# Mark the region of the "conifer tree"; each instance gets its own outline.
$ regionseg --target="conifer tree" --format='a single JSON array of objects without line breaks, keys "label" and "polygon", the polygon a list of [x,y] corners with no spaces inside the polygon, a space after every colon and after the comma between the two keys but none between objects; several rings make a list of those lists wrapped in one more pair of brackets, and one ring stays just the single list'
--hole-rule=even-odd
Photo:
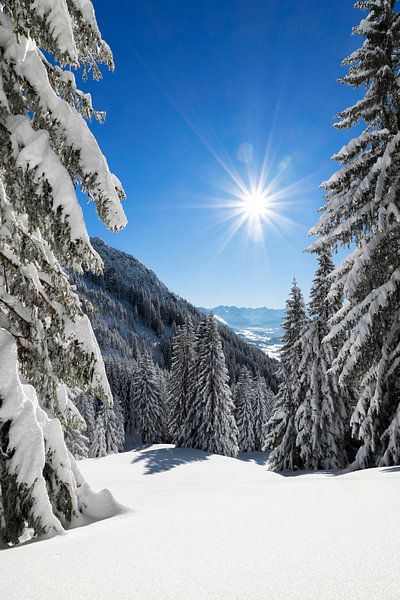
[{"label": "conifer tree", "polygon": [[133,382],[133,386],[134,402],[136,414],[136,426],[143,443],[148,444],[154,444],[163,442],[163,437],[165,430],[165,419],[166,421],[165,408],[154,364],[149,354],[145,353],[139,361]]},{"label": "conifer tree", "polygon": [[344,340],[332,367],[338,373],[340,384],[351,388],[358,397],[358,402],[351,418],[352,434],[361,444],[354,465],[358,467],[398,464],[400,460],[400,432],[399,427],[400,405],[400,329],[398,325],[400,317],[400,91],[398,77],[400,65],[400,16],[396,10],[397,0],[364,0],[356,3],[356,8],[369,11],[353,32],[365,39],[360,47],[342,62],[350,68],[341,81],[345,84],[365,90],[363,97],[350,107],[340,113],[335,127],[340,130],[364,124],[364,130],[340,150],[333,158],[341,164],[341,168],[322,186],[326,189],[325,204],[321,218],[311,233],[320,237],[311,249],[318,252],[326,247],[330,252],[339,247],[354,248],[335,271],[332,294],[343,294],[345,303],[333,318],[329,340]]},{"label": "conifer tree", "polygon": [[[125,434],[124,419],[124,415],[119,398],[114,400],[113,406],[105,405],[105,409],[111,410],[111,417],[108,419],[113,421],[113,425],[110,429],[113,439],[113,443],[117,449],[117,453],[123,451],[125,447]],[[107,435],[107,428],[106,433]],[[111,440],[110,443],[111,446]]]},{"label": "conifer tree", "polygon": [[254,397],[253,382],[249,371],[245,366],[241,372],[240,376],[236,385],[234,394],[235,418],[238,430],[238,446],[240,452],[250,452],[255,450],[255,430],[254,407]]},{"label": "conifer tree", "polygon": [[162,368],[158,365],[155,365],[158,385],[160,391],[160,395],[161,403],[163,408],[164,416],[164,427],[162,436],[162,440],[166,443],[172,443],[171,435],[170,433],[169,426],[170,408],[168,395],[169,379],[169,372]]},{"label": "conifer tree", "polygon": [[330,285],[329,275],[335,270],[330,254],[322,253],[318,256],[318,265],[310,294],[309,319],[302,338],[303,356],[300,368],[305,395],[296,415],[297,443],[304,469],[333,469],[342,468],[347,465],[346,444],[349,422],[349,408],[345,390],[339,388],[336,374],[329,371],[335,356],[335,350],[330,342],[323,342],[329,331],[330,318],[341,308],[341,298],[329,297]]},{"label": "conifer tree", "polygon": [[307,320],[303,296],[294,278],[291,290],[290,296],[286,303],[286,314],[283,328],[285,332],[283,337],[284,343],[281,352],[281,364],[279,373],[281,382],[275,402],[274,412],[268,424],[264,449],[273,448],[268,462],[269,468],[278,471],[294,470],[302,467],[302,462],[297,444],[297,434],[295,420],[296,413],[304,397],[304,389],[300,382],[300,367],[302,359],[302,350],[301,339]]},{"label": "conifer tree", "polygon": [[114,401],[115,409],[118,418],[122,420],[124,430],[130,433],[133,426],[132,419],[133,410],[132,401],[132,395],[131,384],[136,367],[136,362],[132,360],[125,360],[107,359],[105,363],[108,380],[110,385]]},{"label": "conifer tree", "polygon": [[179,446],[182,442],[182,427],[187,416],[189,405],[189,397],[191,373],[194,355],[195,334],[191,318],[187,315],[184,325],[177,332],[172,341],[172,360],[171,369],[168,387],[168,396],[169,416],[168,423],[169,429],[173,443]]},{"label": "conifer tree", "polygon": [[[100,218],[112,231],[119,229],[127,223],[119,200],[125,196],[120,184],[112,174],[86,122],[94,117],[102,122],[104,114],[93,110],[90,95],[79,90],[72,69],[82,67],[84,75],[90,71],[95,79],[101,78],[99,64],[113,68],[112,53],[100,36],[91,1],[51,3],[44,10],[41,3],[14,0],[3,2],[0,14],[0,275],[0,332],[10,332],[18,349],[19,367],[24,379],[32,385],[42,406],[61,421],[66,431],[76,411],[67,396],[67,388],[81,388],[106,401],[112,400],[100,353],[88,319],[82,312],[78,297],[72,290],[65,268],[81,272],[83,268],[100,273],[102,264],[89,239],[75,189],[77,183],[95,204]],[[38,429],[34,422],[25,426],[37,432],[33,445],[25,455],[11,446],[5,451],[19,457],[8,462],[8,477],[18,480],[18,486],[13,486],[15,508],[21,501],[23,488],[25,514],[15,515],[14,530],[23,528],[26,522],[32,523],[35,534],[58,531],[86,509],[88,498],[80,504],[79,496],[84,488],[72,457],[66,453],[61,428],[44,426]],[[12,397],[13,413],[0,406],[0,429],[6,427],[3,439],[23,441],[13,434],[22,404],[37,396],[22,393]],[[24,488],[24,477],[28,478],[25,461],[36,460],[38,482]],[[46,489],[54,517],[46,510],[40,511],[36,491]],[[0,506],[3,521],[11,518],[9,511]],[[0,362],[0,380],[10,377]],[[15,543],[16,535],[6,536],[5,542]],[[2,498],[5,484],[3,476],[0,482]],[[39,482],[44,477],[47,485],[44,489]],[[10,530],[5,522],[2,532]],[[4,344],[11,346],[6,335]]]},{"label": "conifer tree", "polygon": [[94,436],[96,413],[96,400],[93,398],[79,391],[78,391],[76,396],[74,402],[80,414],[84,420],[86,425],[85,434],[88,440],[88,449],[93,442]]},{"label": "conifer tree", "polygon": [[75,459],[79,460],[87,457],[88,455],[89,440],[86,434],[86,423],[77,410],[73,418],[71,410],[71,415],[67,424],[67,427],[63,428],[64,432],[65,443],[69,451]]},{"label": "conifer tree", "polygon": [[101,457],[110,454],[118,453],[124,446],[125,437],[123,428],[121,415],[117,415],[116,406],[114,402],[114,406],[103,405],[96,416],[96,423],[92,443],[89,450],[90,457]]},{"label": "conifer tree", "polygon": [[137,341],[137,337],[135,333],[133,333],[132,336],[132,358],[135,360],[137,360],[139,356],[139,350]]},{"label": "conifer tree", "polygon": [[106,456],[108,454],[106,444],[106,438],[105,425],[104,414],[102,410],[100,410],[96,417],[94,433],[93,440],[89,449],[89,456],[92,458],[98,458]]},{"label": "conifer tree", "polygon": [[228,456],[236,456],[238,449],[238,432],[234,417],[234,407],[231,391],[229,387],[229,378],[216,321],[213,315],[204,315],[200,324],[197,335],[195,358],[191,372],[192,382],[192,387],[190,395],[190,405],[183,428],[183,445],[213,453]]},{"label": "conifer tree", "polygon": [[263,449],[266,437],[266,429],[269,418],[271,417],[274,399],[274,393],[267,387],[265,379],[259,372],[253,382],[253,392],[252,396],[254,421],[254,442],[255,450],[260,451]]}]

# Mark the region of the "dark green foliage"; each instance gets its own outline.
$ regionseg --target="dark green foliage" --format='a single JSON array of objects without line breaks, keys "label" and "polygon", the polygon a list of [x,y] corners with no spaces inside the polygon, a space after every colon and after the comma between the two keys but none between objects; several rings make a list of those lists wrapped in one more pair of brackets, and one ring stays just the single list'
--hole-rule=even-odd
[{"label": "dark green foliage", "polygon": [[46,462],[43,471],[43,475],[46,482],[46,485],[50,501],[53,507],[54,512],[61,522],[65,525],[70,524],[74,512],[71,497],[71,492],[64,482],[63,482],[58,478],[56,469],[53,467],[52,463],[54,459],[54,452],[47,452],[46,457]]},{"label": "dark green foliage", "polygon": [[19,483],[17,473],[11,473],[9,469],[9,462],[15,453],[15,449],[9,449],[9,430],[11,425],[11,421],[0,422],[0,537],[4,543],[12,545],[18,544],[20,538],[26,528],[32,528],[37,536],[44,533],[45,529],[41,524],[39,518],[32,517],[32,505],[33,507],[32,489],[25,483]]}]

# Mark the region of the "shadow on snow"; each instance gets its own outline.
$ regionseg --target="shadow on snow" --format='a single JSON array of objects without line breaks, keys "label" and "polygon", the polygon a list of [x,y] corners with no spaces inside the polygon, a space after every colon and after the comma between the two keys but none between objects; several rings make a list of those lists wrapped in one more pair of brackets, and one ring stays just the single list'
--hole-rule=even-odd
[{"label": "shadow on snow", "polygon": [[383,473],[389,473],[396,472],[400,472],[400,466],[393,466],[389,467],[385,467],[381,469]]},{"label": "shadow on snow", "polygon": [[189,448],[179,448],[177,453],[177,448],[173,447],[167,448],[155,448],[151,446],[146,447],[140,446],[141,453],[132,460],[132,464],[139,463],[145,461],[144,474],[149,475],[171,470],[179,466],[195,462],[202,462],[207,460],[212,454],[202,451]]},{"label": "shadow on snow", "polygon": [[238,454],[236,458],[241,461],[254,463],[258,465],[266,467],[268,459],[270,452],[253,451],[255,452],[243,452]]}]

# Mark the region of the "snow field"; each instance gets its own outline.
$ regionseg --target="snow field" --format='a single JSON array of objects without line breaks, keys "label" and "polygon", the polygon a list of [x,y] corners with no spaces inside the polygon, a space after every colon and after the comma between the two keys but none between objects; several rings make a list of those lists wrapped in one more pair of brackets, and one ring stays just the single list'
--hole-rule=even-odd
[{"label": "snow field", "polygon": [[95,490],[108,487],[118,501],[131,509],[119,516],[70,531],[62,536],[0,552],[1,600],[233,600],[398,600],[400,586],[399,557],[400,512],[398,506],[400,487],[400,469],[374,469],[337,476],[321,473],[284,477],[265,470],[266,454],[254,453],[233,459],[197,451],[158,445],[99,459],[89,459],[79,463],[84,476]]}]

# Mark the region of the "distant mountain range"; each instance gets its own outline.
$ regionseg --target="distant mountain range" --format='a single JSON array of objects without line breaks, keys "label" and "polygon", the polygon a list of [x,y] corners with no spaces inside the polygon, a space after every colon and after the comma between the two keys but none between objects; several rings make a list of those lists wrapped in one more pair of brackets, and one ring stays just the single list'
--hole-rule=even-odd
[{"label": "distant mountain range", "polygon": [[283,333],[282,324],[285,313],[285,309],[273,309],[265,307],[254,308],[230,306],[218,306],[213,308],[198,308],[203,312],[212,312],[217,318],[221,322],[227,325],[231,328],[243,339],[249,343],[258,347],[268,355],[277,358],[279,357],[279,351],[282,345],[282,337]]}]

